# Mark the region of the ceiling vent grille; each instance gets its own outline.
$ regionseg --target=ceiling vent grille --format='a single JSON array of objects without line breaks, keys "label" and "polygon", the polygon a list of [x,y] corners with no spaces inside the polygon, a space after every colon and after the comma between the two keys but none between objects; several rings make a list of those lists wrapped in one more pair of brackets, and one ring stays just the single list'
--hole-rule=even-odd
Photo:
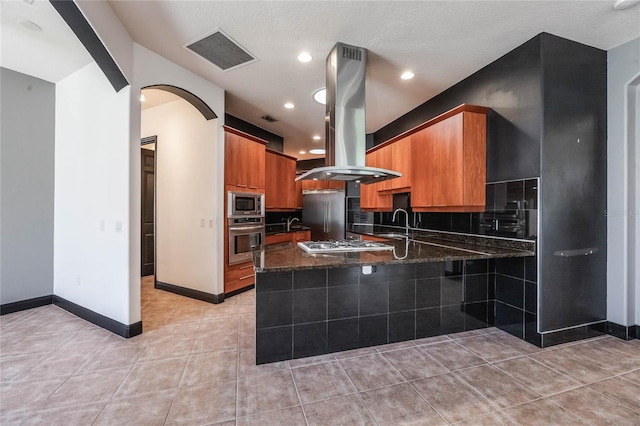
[{"label": "ceiling vent grille", "polygon": [[358,61],[362,61],[362,59],[361,50],[359,49],[352,48],[348,46],[343,45],[342,48],[342,57],[344,58],[353,60]]},{"label": "ceiling vent grille", "polygon": [[273,117],[269,115],[265,115],[261,117],[261,118],[271,123],[278,121],[278,120]]},{"label": "ceiling vent grille", "polygon": [[203,36],[185,45],[186,48],[202,57],[224,71],[228,71],[258,60],[244,48],[220,29],[215,29],[214,31]]}]

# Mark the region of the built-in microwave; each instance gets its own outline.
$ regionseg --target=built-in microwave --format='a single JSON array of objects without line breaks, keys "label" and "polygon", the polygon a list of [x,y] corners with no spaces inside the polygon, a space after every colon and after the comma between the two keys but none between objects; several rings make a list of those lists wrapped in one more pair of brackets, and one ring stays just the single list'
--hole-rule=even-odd
[{"label": "built-in microwave", "polygon": [[229,191],[228,194],[227,206],[228,210],[228,218],[234,218],[252,216],[264,216],[264,194]]}]

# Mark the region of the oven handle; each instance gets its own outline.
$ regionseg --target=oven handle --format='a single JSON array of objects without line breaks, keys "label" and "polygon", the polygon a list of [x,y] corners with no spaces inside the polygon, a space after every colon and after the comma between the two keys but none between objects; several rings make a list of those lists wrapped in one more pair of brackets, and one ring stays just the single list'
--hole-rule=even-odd
[{"label": "oven handle", "polygon": [[246,231],[251,231],[264,229],[266,227],[263,225],[257,225],[253,226],[229,226],[229,232]]}]

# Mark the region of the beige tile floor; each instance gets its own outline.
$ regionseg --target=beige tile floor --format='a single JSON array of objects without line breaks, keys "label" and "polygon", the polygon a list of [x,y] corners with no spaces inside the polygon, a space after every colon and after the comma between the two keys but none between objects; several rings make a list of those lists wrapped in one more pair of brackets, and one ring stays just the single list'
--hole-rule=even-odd
[{"label": "beige tile floor", "polygon": [[153,289],[150,279],[142,279],[143,335],[126,340],[80,319],[53,305],[0,317],[1,424],[92,425],[213,425],[335,425],[416,424],[525,425],[586,424],[640,425],[640,341],[626,342],[607,336],[541,350],[494,328],[259,366],[254,365],[254,291],[243,293],[216,306]]}]

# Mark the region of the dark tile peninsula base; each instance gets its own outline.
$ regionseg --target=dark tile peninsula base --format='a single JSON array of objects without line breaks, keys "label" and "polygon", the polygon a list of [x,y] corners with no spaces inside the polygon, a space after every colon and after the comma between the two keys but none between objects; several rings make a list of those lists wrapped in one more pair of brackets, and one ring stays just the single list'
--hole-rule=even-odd
[{"label": "dark tile peninsula base", "polygon": [[386,264],[373,266],[371,274],[365,274],[362,267],[307,269],[256,273],[256,363],[261,364],[434,336],[494,326],[495,303],[493,299],[493,259],[477,260],[436,262],[413,264]]}]

